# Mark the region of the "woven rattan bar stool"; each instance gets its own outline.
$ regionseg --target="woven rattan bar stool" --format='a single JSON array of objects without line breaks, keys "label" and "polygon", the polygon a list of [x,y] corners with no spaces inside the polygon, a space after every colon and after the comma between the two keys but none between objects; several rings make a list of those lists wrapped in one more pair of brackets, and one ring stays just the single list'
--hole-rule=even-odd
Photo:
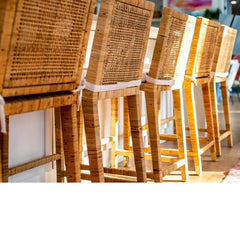
[{"label": "woven rattan bar stool", "polygon": [[142,0],[102,0],[93,44],[89,66],[86,78],[86,88],[83,92],[83,98],[82,103],[89,161],[90,165],[91,179],[92,182],[103,182],[107,180],[104,176],[103,160],[102,158],[99,117],[97,100],[116,98],[126,96],[128,101],[130,121],[131,121],[131,131],[133,138],[134,157],[137,176],[137,181],[142,182],[146,182],[146,174],[141,125],[139,107],[139,89],[141,82],[144,59],[146,51],[148,37],[151,25],[154,8],[154,4],[150,2]]},{"label": "woven rattan bar stool", "polygon": [[[149,73],[145,76],[143,78],[144,83],[142,83],[141,88],[145,92],[148,121],[148,125],[143,128],[149,130],[150,143],[151,149],[145,147],[145,158],[152,161],[152,167],[153,171],[147,172],[148,178],[152,179],[156,182],[163,182],[163,176],[168,175],[170,172],[181,168],[183,182],[188,180],[188,166],[186,150],[185,126],[182,91],[183,87],[183,82],[189,54],[195,26],[196,18],[177,11],[170,8],[165,8],[163,12],[162,18],[157,38]],[[168,156],[173,154],[171,149],[161,149],[160,145],[159,128],[159,124],[161,117],[159,113],[161,112],[160,96],[163,91],[172,91],[174,102],[174,109],[176,121],[176,127],[179,152],[178,156]],[[131,135],[128,131],[129,127],[129,120],[124,112],[124,129],[126,133],[124,136],[124,141],[125,145],[122,151],[118,149],[114,154],[123,155],[126,157],[132,157],[132,152],[129,141]],[[122,174],[130,174],[130,171],[122,171]],[[165,150],[165,156],[161,156],[161,151]],[[124,111],[127,109],[126,103]]]},{"label": "woven rattan bar stool", "polygon": [[[184,82],[184,86],[187,109],[188,121],[189,125],[190,137],[186,139],[191,141],[192,149],[188,149],[188,156],[194,157],[195,167],[195,171],[200,176],[202,172],[201,155],[209,149],[211,150],[212,160],[216,160],[215,140],[214,133],[212,111],[210,90],[211,74],[211,70],[213,62],[215,47],[217,43],[218,35],[220,27],[219,23],[200,17],[197,18],[195,31],[190,54]],[[203,97],[208,136],[199,136],[196,113],[196,108],[194,92],[194,86],[201,86],[202,88]],[[170,140],[176,140],[176,136],[172,135],[168,135],[160,134],[161,139]],[[199,146],[201,142],[203,145]]]},{"label": "woven rattan bar stool", "polygon": [[[153,172],[154,181],[161,181],[163,176],[168,175],[171,171],[181,168],[183,182],[188,180],[188,167],[186,142],[185,133],[185,126],[182,91],[184,76],[186,68],[192,40],[195,26],[196,18],[179,12],[169,8],[165,8],[163,14],[156,43],[152,61],[149,72],[146,76],[146,83],[141,85],[145,93],[147,110],[149,135],[152,158]],[[161,149],[160,144],[159,127],[161,107],[160,97],[162,91],[168,91],[172,91],[174,106],[174,114],[176,122],[176,131],[178,146],[178,156],[174,158],[173,156],[161,156],[161,153],[164,149]],[[166,149],[164,154],[171,155],[171,149]]]},{"label": "woven rattan bar stool", "polygon": [[[221,141],[226,138],[228,139],[228,144],[231,148],[233,146],[232,135],[232,131],[230,117],[229,100],[228,93],[227,78],[234,46],[237,32],[235,29],[222,25],[220,31],[216,48],[215,53],[212,69],[214,75],[213,79],[210,84],[211,88],[211,92],[212,110],[214,126],[215,134],[215,140],[217,157],[221,155]],[[220,129],[219,124],[217,103],[216,90],[216,84],[217,82],[221,83],[222,101],[224,113],[225,121],[225,130]]]},{"label": "woven rattan bar stool", "polygon": [[[96,1],[94,0],[64,0],[60,2],[55,0],[24,0],[20,1],[12,0],[3,0],[0,4],[0,43],[1,47],[0,58],[0,67],[1,121],[2,132],[7,132],[0,134],[1,143],[0,158],[1,162],[0,181],[7,182],[9,176],[37,167],[50,162],[57,161],[58,175],[58,181],[63,181],[63,163],[65,157],[67,182],[77,182],[81,181],[78,148],[77,116],[77,93],[71,92],[77,88],[80,82],[87,44],[89,32]],[[13,168],[9,168],[9,116],[29,112],[48,109],[57,107],[56,116],[61,117],[61,126],[58,118],[56,121],[57,125],[56,130],[56,153]],[[61,149],[61,133],[63,137],[64,155]],[[4,113],[6,116],[6,127],[5,124]]]}]

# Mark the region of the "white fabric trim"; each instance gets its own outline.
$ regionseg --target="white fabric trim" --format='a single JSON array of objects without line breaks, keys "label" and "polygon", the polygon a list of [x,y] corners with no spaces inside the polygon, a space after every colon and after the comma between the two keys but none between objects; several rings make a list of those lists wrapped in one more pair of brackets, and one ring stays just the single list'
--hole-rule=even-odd
[{"label": "white fabric trim", "polygon": [[143,75],[143,82],[147,82],[157,85],[169,86],[173,86],[175,84],[175,80],[171,80],[157,79],[153,78],[149,76],[145,73]]},{"label": "white fabric trim", "polygon": [[229,73],[228,72],[222,73],[215,72],[211,72],[211,76],[214,77],[214,76],[222,78],[228,77]]},{"label": "white fabric trim", "polygon": [[77,111],[81,110],[80,109],[81,104],[82,100],[82,97],[83,89],[85,89],[86,80],[84,78],[83,81],[81,81],[80,85],[75,89],[71,91],[74,93],[79,92],[78,101],[77,106],[78,104],[78,108]]},{"label": "white fabric trim", "polygon": [[124,82],[119,82],[115,84],[103,85],[97,85],[90,83],[86,81],[85,88],[93,92],[98,92],[111,91],[123,89],[131,87],[141,86],[140,85],[142,81],[143,80],[132,80],[134,81]]},{"label": "white fabric trim", "polygon": [[5,111],[4,107],[5,109],[5,103],[4,99],[0,94],[0,115],[1,131],[3,133],[7,133],[6,128],[6,122]]}]

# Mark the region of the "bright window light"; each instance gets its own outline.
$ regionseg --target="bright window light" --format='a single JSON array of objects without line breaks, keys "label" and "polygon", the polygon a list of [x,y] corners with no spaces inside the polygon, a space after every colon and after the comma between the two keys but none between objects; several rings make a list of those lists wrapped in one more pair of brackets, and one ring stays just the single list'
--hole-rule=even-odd
[{"label": "bright window light", "polygon": [[231,1],[231,4],[237,4],[237,1]]}]

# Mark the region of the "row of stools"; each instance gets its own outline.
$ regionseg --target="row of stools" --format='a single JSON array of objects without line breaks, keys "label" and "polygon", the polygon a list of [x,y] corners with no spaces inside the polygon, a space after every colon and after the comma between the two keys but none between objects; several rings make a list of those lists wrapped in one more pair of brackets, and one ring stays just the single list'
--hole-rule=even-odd
[{"label": "row of stools", "polygon": [[[142,0],[102,0],[99,14],[86,78],[80,83],[95,1],[91,0],[66,2],[67,4],[55,4],[49,5],[49,1],[24,0],[21,5],[9,0],[0,8],[6,18],[0,19],[1,46],[0,65],[0,90],[6,117],[6,129],[4,129],[3,111],[0,111],[2,131],[8,132],[1,135],[1,159],[0,180],[7,182],[9,176],[52,162],[57,161],[57,180],[62,183],[67,176],[67,182],[78,182],[86,178],[94,182],[110,181],[145,182],[152,180],[162,182],[164,176],[177,169],[181,170],[183,182],[188,180],[188,156],[194,156],[196,172],[200,175],[202,171],[201,156],[206,150],[211,149],[212,160],[216,160],[216,155],[220,155],[221,140],[228,137],[230,147],[232,143],[226,81],[236,35],[236,30],[201,17],[195,18],[169,8],[164,9],[149,72],[143,75],[143,67],[154,8],[154,3]],[[9,115],[46,109],[55,108],[56,138],[56,153],[19,166],[8,168],[9,154],[8,150],[9,138]],[[98,107],[97,100],[112,99],[112,123],[117,122],[116,98],[125,97],[125,130],[131,129],[132,147],[128,144],[127,149],[119,150],[114,142],[115,136],[111,136],[113,160],[117,155],[134,156],[135,170],[114,167],[108,168],[103,166],[103,158]],[[168,119],[175,121],[175,135],[159,134],[161,102],[160,97],[162,91],[172,91],[174,104],[174,118]],[[207,132],[207,137],[199,137],[193,88],[198,85],[202,86],[207,128],[200,131]],[[226,123],[226,130],[223,134],[219,129],[215,90],[215,84],[221,81]],[[145,148],[143,142],[141,119],[140,91],[144,91],[146,102],[150,148]],[[89,166],[81,163],[83,121],[84,120]],[[183,103],[183,89],[184,87],[188,116],[190,138],[186,137]],[[178,149],[161,149],[160,140],[177,141]],[[145,157],[152,161],[152,171],[147,172]],[[192,148],[187,150],[187,139],[191,142]],[[82,106],[82,113],[77,111],[77,104]],[[90,174],[81,173],[81,170],[90,170]]]}]

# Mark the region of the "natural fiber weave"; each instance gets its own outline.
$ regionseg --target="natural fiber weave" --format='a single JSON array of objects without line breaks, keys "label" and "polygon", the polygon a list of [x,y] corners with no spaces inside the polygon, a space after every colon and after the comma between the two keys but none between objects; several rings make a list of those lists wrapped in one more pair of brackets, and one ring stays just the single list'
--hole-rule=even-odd
[{"label": "natural fiber weave", "polygon": [[[73,90],[73,83],[77,86],[80,80],[87,42],[88,29],[90,24],[88,20],[89,16],[89,10],[92,20],[93,10],[91,7],[91,0],[65,0],[61,1],[55,0],[23,0],[18,2],[15,12],[11,12],[12,8],[6,9],[5,14],[5,28],[9,28],[13,27],[12,34],[9,45],[9,51],[7,54],[6,68],[2,77],[0,74],[0,84],[3,80],[3,88],[15,88],[29,86],[36,86],[43,85],[69,83],[69,90]],[[13,17],[13,25],[7,26],[10,17]],[[4,46],[4,51],[8,51],[7,46],[2,42],[1,46]],[[15,0],[10,0],[8,7],[14,4]],[[0,39],[4,40],[5,31]],[[56,88],[52,91],[61,90]]]},{"label": "natural fiber weave", "polygon": [[220,24],[214,21],[209,20],[205,18],[198,17],[197,19],[196,26],[190,54],[187,68],[186,75],[190,76],[199,77],[209,77],[211,72],[212,64],[214,55],[215,47],[217,41]]},{"label": "natural fiber weave", "polygon": [[[118,82],[126,82],[141,79],[142,69],[143,66],[146,46],[146,39],[148,39],[149,31],[149,23],[152,17],[152,12],[150,8],[135,6],[143,1],[132,1],[132,5],[127,1],[120,0],[122,1],[115,1],[112,7],[108,11],[113,13],[108,25],[103,26],[97,25],[92,51],[87,78],[87,81],[93,84],[98,84],[102,85],[111,84],[115,84]],[[104,15],[99,17],[98,21],[104,18]],[[100,47],[102,51],[100,56],[99,51]],[[99,65],[99,71],[95,68]],[[102,36],[97,32],[101,32]]]},{"label": "natural fiber weave", "polygon": [[231,57],[232,59],[232,54],[235,42],[237,31],[235,29],[222,25],[220,29],[218,40],[215,52],[214,60],[213,62],[212,71],[216,73],[225,73],[229,71],[230,63]]},{"label": "natural fiber weave", "polygon": [[169,8],[165,8],[163,13],[162,22],[160,26],[156,43],[152,61],[149,73],[149,77],[150,76],[156,79],[170,80],[173,79],[177,81],[183,81],[188,58],[189,54],[194,31],[195,26],[196,18],[179,12]]}]

